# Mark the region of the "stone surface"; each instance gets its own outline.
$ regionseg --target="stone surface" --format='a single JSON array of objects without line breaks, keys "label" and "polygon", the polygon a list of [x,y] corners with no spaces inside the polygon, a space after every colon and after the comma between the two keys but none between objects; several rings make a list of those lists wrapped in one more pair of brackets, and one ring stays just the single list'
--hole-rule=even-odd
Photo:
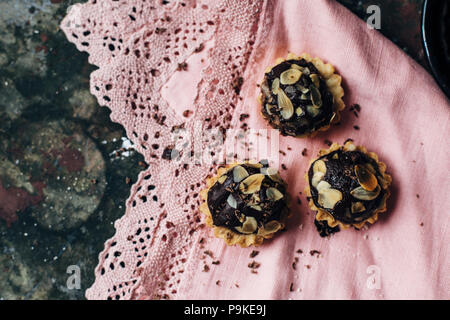
[{"label": "stone surface", "polygon": [[[94,97],[89,94],[89,75],[95,68],[87,63],[87,55],[79,52],[67,40],[58,26],[65,14],[69,1],[31,0],[1,0],[0,5],[0,268],[0,299],[84,299],[84,292],[92,283],[99,252],[103,249],[104,242],[114,234],[113,222],[124,214],[124,203],[129,194],[130,186],[125,183],[127,177],[134,181],[142,168],[138,163],[144,159],[133,150],[122,150],[130,145],[122,127],[109,121],[109,109],[99,107]],[[67,288],[68,270],[70,266],[80,267],[80,289]]]}]

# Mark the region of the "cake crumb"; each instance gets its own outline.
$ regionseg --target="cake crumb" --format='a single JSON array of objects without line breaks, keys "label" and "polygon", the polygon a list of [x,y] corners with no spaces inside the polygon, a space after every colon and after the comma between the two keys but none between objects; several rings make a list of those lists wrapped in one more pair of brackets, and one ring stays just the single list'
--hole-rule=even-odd
[{"label": "cake crumb", "polygon": [[317,257],[319,257],[321,253],[320,251],[316,250],[310,250],[310,255],[312,256],[317,255]]},{"label": "cake crumb", "polygon": [[256,269],[260,267],[261,264],[255,261],[252,261],[252,262],[248,264],[248,268],[252,269]]},{"label": "cake crumb", "polygon": [[301,154],[303,155],[301,156],[307,156],[307,148],[305,148],[303,149]]}]

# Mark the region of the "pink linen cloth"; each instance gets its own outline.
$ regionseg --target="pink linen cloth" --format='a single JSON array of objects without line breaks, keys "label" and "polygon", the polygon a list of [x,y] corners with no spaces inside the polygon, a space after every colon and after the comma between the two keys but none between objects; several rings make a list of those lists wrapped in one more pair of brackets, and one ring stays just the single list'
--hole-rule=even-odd
[{"label": "pink linen cloth", "polygon": [[[174,200],[150,227],[150,240],[143,239],[147,248],[137,250],[136,229],[154,209],[149,202],[135,205],[148,173],[144,172],[132,190],[125,216],[116,223],[117,234],[105,244],[96,273],[96,282],[87,292],[87,297],[93,299],[115,298],[226,299],[450,299],[449,232],[448,228],[450,204],[449,187],[450,157],[448,146],[450,110],[448,101],[427,72],[386,38],[334,1],[287,0],[283,1],[265,1],[249,6],[243,1],[225,2],[224,6],[249,7],[259,18],[240,25],[243,34],[254,34],[248,53],[250,57],[242,70],[243,85],[236,101],[221,100],[223,107],[233,102],[231,129],[240,127],[239,114],[250,114],[247,123],[250,129],[270,129],[261,117],[257,100],[259,89],[256,85],[262,78],[266,67],[289,52],[310,54],[332,64],[343,79],[346,108],[341,116],[341,123],[312,138],[281,137],[279,162],[287,168],[279,173],[287,181],[292,198],[292,214],[286,230],[257,248],[228,247],[222,240],[214,238],[209,228],[199,228],[193,232],[176,211],[181,205]],[[342,143],[348,138],[376,153],[385,164],[393,179],[387,212],[381,214],[377,223],[364,230],[344,230],[327,239],[319,236],[313,223],[314,216],[307,204],[304,193],[304,176],[310,160],[321,149],[328,148],[324,140]],[[206,49],[198,54],[186,53],[188,72],[162,71],[160,87],[149,87],[142,81],[135,92],[142,98],[144,92],[160,92],[176,120],[186,105],[199,106],[207,86],[196,85],[226,71],[219,68],[205,71],[215,59],[214,50],[228,45],[222,25],[235,23],[234,17],[217,15],[214,28],[205,38]],[[129,60],[119,60],[103,50],[100,44],[87,49],[70,35],[74,28],[66,23],[78,13],[90,12],[95,3],[74,8],[62,25],[70,40],[91,54],[91,62],[100,66],[100,70],[92,76],[92,91],[103,105],[112,100],[112,119],[123,124],[132,140],[138,145],[144,143],[140,129],[148,130],[151,124],[135,115],[140,108],[125,110],[129,90],[121,90],[104,99],[105,91],[98,93],[98,83],[109,81],[114,84],[124,79],[114,75],[119,66],[130,64]],[[188,188],[203,172],[210,173],[210,166],[204,165],[187,177],[175,178],[160,171],[172,164],[164,160],[152,160],[150,149],[138,147],[152,167],[158,165],[158,181],[172,181],[166,188],[174,187],[167,197]],[[131,41],[135,34],[155,29],[156,22],[150,21],[141,27],[126,29]],[[103,8],[102,14],[107,22],[128,17]],[[252,260],[261,264],[256,274],[252,273],[248,265]],[[356,103],[362,107],[358,117],[354,116],[349,107]],[[184,211],[184,215],[194,215],[198,208],[198,204]],[[176,240],[169,242],[170,232],[176,228]],[[174,227],[165,223],[167,219],[180,222]],[[114,254],[118,247],[123,268]],[[253,250],[260,251],[255,258],[248,257]],[[205,11],[214,9],[211,0]],[[97,40],[106,32],[100,28]],[[311,249],[320,251],[320,255],[310,253]],[[305,147],[308,156],[301,156]],[[202,119],[194,116],[191,121]],[[132,58],[139,60],[142,54]],[[295,200],[299,195],[301,204]]]}]

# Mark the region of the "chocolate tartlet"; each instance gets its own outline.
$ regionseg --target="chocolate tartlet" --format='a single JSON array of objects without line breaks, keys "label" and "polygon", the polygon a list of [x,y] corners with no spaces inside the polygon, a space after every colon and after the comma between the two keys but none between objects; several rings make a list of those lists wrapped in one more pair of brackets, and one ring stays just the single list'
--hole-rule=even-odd
[{"label": "chocolate tartlet", "polygon": [[228,245],[238,244],[242,247],[247,247],[251,245],[260,245],[264,239],[272,238],[275,233],[284,228],[289,212],[286,185],[275,169],[269,167],[265,161],[259,162],[248,162],[230,165],[225,168],[219,168],[217,176],[207,180],[208,188],[202,191],[201,195],[205,202],[199,207],[206,216],[206,224],[214,229],[215,236],[224,239]]},{"label": "chocolate tartlet", "polygon": [[267,68],[261,86],[261,93],[259,100],[263,117],[268,120],[269,124],[273,127],[280,130],[281,134],[300,137],[313,136],[319,131],[327,130],[331,123],[339,121],[339,112],[346,107],[342,99],[344,92],[341,86],[341,77],[335,73],[332,65],[323,63],[319,58],[312,58],[307,54],[303,54],[299,57],[289,52],[286,59],[277,59],[275,66]]},{"label": "chocolate tartlet", "polygon": [[386,211],[386,199],[391,195],[388,188],[392,180],[391,176],[385,173],[386,167],[383,162],[379,162],[376,154],[369,152],[363,147],[355,145],[350,141],[345,143],[342,147],[335,143],[327,150],[320,150],[318,158],[312,161],[309,169],[305,176],[307,183],[306,193],[310,196],[309,206],[317,212],[315,219],[321,222],[326,222],[331,229],[337,226],[344,228],[352,226],[359,229],[367,222],[372,223],[377,221],[379,213]]}]

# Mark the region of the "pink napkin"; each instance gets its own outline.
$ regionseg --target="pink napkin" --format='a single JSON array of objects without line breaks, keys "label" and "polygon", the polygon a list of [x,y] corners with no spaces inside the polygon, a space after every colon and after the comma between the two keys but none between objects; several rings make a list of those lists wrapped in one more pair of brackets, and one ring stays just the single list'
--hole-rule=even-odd
[{"label": "pink napkin", "polygon": [[[105,4],[95,13],[96,4],[75,7],[61,25],[70,40],[91,54],[91,61],[101,67],[92,77],[92,90],[102,104],[107,104],[113,111],[112,118],[124,125],[128,133],[150,164],[150,171],[142,173],[131,194],[125,216],[116,223],[117,234],[107,242],[96,271],[96,282],[87,292],[87,298],[248,299],[450,299],[449,256],[449,182],[450,156],[448,146],[450,109],[448,101],[427,72],[388,40],[334,1],[263,1],[250,5],[243,1],[235,1],[232,10],[220,1],[204,8],[199,2],[188,14],[180,15],[182,8],[156,9],[160,18],[171,14],[171,26],[211,15],[198,39],[191,39],[187,49],[174,56],[172,47],[168,52],[177,60],[174,66],[157,71],[159,80],[144,82],[145,77],[156,70],[142,62],[144,53],[115,56],[104,50],[101,41],[107,30],[119,30],[128,44],[149,30],[155,31],[159,21],[140,7],[133,12],[132,5],[115,10]],[[193,121],[205,121],[205,114],[217,112],[219,108],[232,115],[231,130],[240,126],[239,114],[250,114],[246,121],[250,129],[270,129],[259,113],[257,84],[262,79],[265,67],[289,52],[308,53],[332,64],[343,79],[346,108],[342,114],[341,124],[311,139],[280,137],[279,164],[286,166],[279,171],[289,185],[289,191],[292,196],[292,216],[285,231],[257,248],[230,247],[212,236],[212,231],[185,217],[198,215],[198,200],[186,208],[177,195],[210,172],[210,166],[204,165],[185,172],[174,163],[150,156],[163,150],[152,150],[153,134],[144,138],[144,132],[153,130],[152,120],[138,113],[152,105],[145,98],[161,101],[171,115],[166,121],[174,126],[187,108],[196,108],[193,116],[184,120],[195,133]],[[315,229],[311,212],[304,194],[305,182],[303,177],[310,159],[327,146],[325,140],[342,143],[348,138],[378,154],[393,179],[387,212],[381,214],[378,222],[364,230],[345,229],[329,238],[321,238]],[[242,50],[249,57],[235,69],[242,70],[243,85],[238,100],[229,95],[230,86],[223,87],[225,91],[208,95],[208,88],[231,80],[226,75],[229,71],[217,65],[217,57],[226,57],[227,52]],[[81,46],[80,31],[69,21],[95,19],[102,11],[103,27],[91,26],[97,35],[88,48]],[[160,209],[151,201],[152,192],[142,204],[142,190],[147,188],[146,180],[156,178],[161,186],[157,195],[167,200]],[[132,81],[125,76],[128,65],[134,70],[143,69],[142,81]],[[118,91],[97,88],[106,82],[119,86]],[[357,118],[349,109],[355,102],[362,107]],[[134,95],[144,107],[128,107]],[[261,265],[254,274],[248,266],[253,260]],[[178,63],[187,61],[187,71],[176,71]],[[152,56],[148,64],[154,64],[155,52],[147,45]],[[117,20],[125,22],[116,28],[111,27]],[[178,168],[181,176],[174,177],[170,174]],[[254,258],[249,257],[253,250],[260,251]],[[233,61],[241,61],[242,56],[235,54]],[[204,50],[197,50],[199,42],[203,43]],[[236,107],[225,111],[230,102]],[[301,156],[305,147],[308,156]],[[78,39],[71,36],[75,29]],[[146,93],[163,94],[155,97]],[[157,41],[154,47],[163,48]]]}]

